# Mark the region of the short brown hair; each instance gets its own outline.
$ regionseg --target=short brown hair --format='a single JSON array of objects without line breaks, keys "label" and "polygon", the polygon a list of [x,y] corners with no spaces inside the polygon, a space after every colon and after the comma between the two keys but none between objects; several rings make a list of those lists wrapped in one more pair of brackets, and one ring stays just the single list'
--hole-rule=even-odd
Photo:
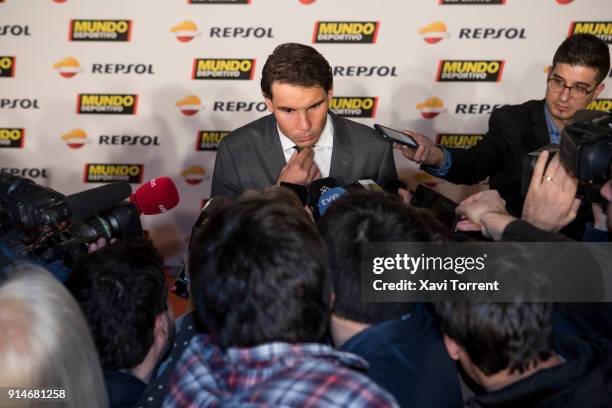
[{"label": "short brown hair", "polygon": [[261,82],[261,88],[265,97],[272,98],[271,86],[274,81],[305,87],[322,87],[326,92],[331,90],[333,86],[333,77],[331,67],[326,59],[314,48],[306,45],[295,43],[285,43],[276,47],[271,55],[270,54],[263,68]]},{"label": "short brown hair", "polygon": [[590,34],[575,34],[564,41],[554,54],[552,68],[561,63],[568,64],[571,66],[584,66],[597,70],[596,80],[597,84],[601,83],[606,77],[610,69],[610,58],[608,45],[602,39]]}]

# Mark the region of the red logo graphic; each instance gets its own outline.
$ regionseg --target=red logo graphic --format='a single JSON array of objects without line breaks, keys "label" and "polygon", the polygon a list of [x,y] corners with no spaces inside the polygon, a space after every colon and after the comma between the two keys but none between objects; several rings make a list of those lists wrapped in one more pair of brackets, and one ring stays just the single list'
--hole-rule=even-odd
[{"label": "red logo graphic", "polygon": [[431,97],[423,102],[417,104],[415,107],[421,111],[421,116],[426,119],[431,119],[437,117],[441,113],[445,112],[444,104],[442,100],[436,97]]},{"label": "red logo graphic", "polygon": [[206,175],[206,170],[202,167],[197,165],[193,165],[188,167],[181,172],[181,176],[183,176],[187,184],[192,185],[197,185],[210,176]]},{"label": "red logo graphic", "polygon": [[440,42],[443,38],[448,38],[450,34],[447,31],[446,25],[443,22],[437,21],[419,29],[418,33],[422,35],[424,41],[430,44],[434,44]]},{"label": "red logo graphic", "polygon": [[188,95],[174,104],[177,106],[183,115],[188,116],[192,116],[194,115],[204,108],[199,97],[195,95]]},{"label": "red logo graphic", "polygon": [[74,129],[69,132],[62,135],[61,137],[63,141],[65,141],[68,146],[73,149],[79,149],[86,144],[90,142],[87,138],[87,134],[81,129]]},{"label": "red logo graphic", "polygon": [[76,58],[72,57],[67,57],[53,65],[53,68],[57,70],[60,75],[65,78],[71,78],[84,70],[80,66],[79,62]]},{"label": "red logo graphic", "polygon": [[194,22],[190,21],[184,21],[179,24],[172,27],[171,32],[175,34],[178,41],[183,42],[189,42],[194,39],[194,37],[200,36],[202,34],[198,30],[197,26]]}]

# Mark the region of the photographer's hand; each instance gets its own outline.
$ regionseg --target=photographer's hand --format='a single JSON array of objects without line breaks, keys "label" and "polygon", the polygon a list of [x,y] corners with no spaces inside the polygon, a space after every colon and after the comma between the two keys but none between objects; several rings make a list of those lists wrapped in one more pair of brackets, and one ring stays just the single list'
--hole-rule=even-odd
[{"label": "photographer's hand", "polygon": [[460,220],[457,224],[457,230],[462,231],[481,231],[484,236],[493,239],[497,241],[501,240],[503,232],[508,224],[515,220],[506,210],[504,201],[496,190],[486,190],[474,194],[462,201],[456,209],[456,213],[465,217],[466,219]]},{"label": "photographer's hand", "polygon": [[537,227],[550,232],[557,232],[575,219],[581,201],[575,197],[578,184],[577,178],[570,174],[561,163],[558,154],[553,157],[548,166],[546,164],[549,155],[549,151],[542,151],[538,157],[534,169],[530,184],[524,204],[522,218]]},{"label": "photographer's hand", "polygon": [[[103,237],[99,237],[96,241],[89,244],[88,245],[88,253],[91,253],[100,249],[107,245],[107,240]],[[117,238],[113,238],[110,240],[110,244],[117,242]]]}]

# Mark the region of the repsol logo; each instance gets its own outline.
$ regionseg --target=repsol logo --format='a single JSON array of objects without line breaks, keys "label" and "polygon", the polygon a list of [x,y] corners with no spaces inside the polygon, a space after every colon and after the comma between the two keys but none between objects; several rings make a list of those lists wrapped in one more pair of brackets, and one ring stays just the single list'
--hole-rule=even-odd
[{"label": "repsol logo", "polygon": [[77,113],[84,114],[126,114],[135,115],[137,112],[137,108],[138,96],[134,94],[78,94],[77,101]]},{"label": "repsol logo", "polygon": [[375,43],[379,27],[379,22],[374,21],[368,22],[363,21],[351,22],[325,21],[315,22],[315,26],[312,43]]},{"label": "repsol logo", "polygon": [[126,74],[149,75],[154,75],[155,73],[152,64],[133,64],[109,63],[105,64],[97,63],[92,64],[92,74]]},{"label": "repsol logo", "polygon": [[30,36],[29,26],[25,25],[0,25],[0,36],[16,36],[14,37],[23,36]]},{"label": "repsol logo", "polygon": [[142,181],[144,168],[144,164],[105,164],[94,163],[90,164],[85,164],[85,171],[84,182],[89,183],[100,183],[121,181],[140,184]]},{"label": "repsol logo", "polygon": [[575,34],[590,34],[594,35],[598,37],[607,43],[612,45],[612,21],[577,21],[571,23],[570,28],[568,33],[568,37],[569,37]]},{"label": "repsol logo", "polygon": [[0,77],[14,77],[15,71],[16,57],[12,56],[0,56]]},{"label": "repsol logo", "polygon": [[333,76],[346,77],[369,77],[373,76],[378,77],[397,77],[397,66],[333,66]]},{"label": "repsol logo", "polygon": [[23,110],[32,109],[40,109],[38,105],[38,100],[36,99],[17,98],[13,99],[5,98],[0,98],[0,109],[25,109]]},{"label": "repsol logo", "polygon": [[271,27],[211,27],[210,32],[210,37],[213,38],[274,38]]},{"label": "repsol logo", "polygon": [[197,80],[216,79],[233,80],[231,79],[244,80],[249,80],[253,79],[255,70],[255,59],[194,59],[192,75],[192,79]]},{"label": "repsol logo", "polygon": [[252,0],[187,0],[188,4],[250,4]]},{"label": "repsol logo", "polygon": [[438,4],[443,5],[504,5],[506,2],[506,0],[438,0]]},{"label": "repsol logo", "polygon": [[226,112],[249,112],[251,111],[264,112],[268,109],[264,101],[259,102],[233,101],[215,101],[213,104],[213,111]]},{"label": "repsol logo", "polygon": [[220,142],[229,133],[228,131],[208,130],[203,130],[198,132],[196,147],[196,151],[216,151]]},{"label": "repsol logo", "polygon": [[485,135],[483,134],[449,134],[445,133],[443,134],[438,134],[436,137],[436,144],[446,147],[453,148],[463,148],[467,149],[475,146],[482,140]]},{"label": "repsol logo", "polygon": [[25,129],[21,128],[0,128],[0,148],[23,148],[24,141],[25,135]]},{"label": "repsol logo", "polygon": [[378,97],[333,97],[330,103],[330,109],[336,114],[340,116],[349,117],[374,118],[378,101]]},{"label": "repsol logo", "polygon": [[16,168],[2,167],[0,169],[0,173],[7,173],[12,175],[25,177],[31,179],[46,178],[50,177],[48,175],[47,169],[41,168]]},{"label": "repsol logo", "polygon": [[490,114],[494,110],[500,107],[505,106],[505,104],[457,104],[455,108],[455,114],[473,115],[486,114]]},{"label": "repsol logo", "polygon": [[459,39],[525,39],[527,38],[525,34],[526,30],[525,28],[492,28],[461,28],[459,34]]},{"label": "repsol logo", "polygon": [[104,134],[99,136],[98,143],[100,145],[107,145],[130,146],[138,145],[143,146],[160,146],[159,140],[159,136],[139,135],[106,135]]},{"label": "repsol logo", "polygon": [[499,82],[501,78],[505,61],[501,60],[440,60],[436,80],[442,82]]},{"label": "repsol logo", "polygon": [[131,37],[132,20],[70,20],[69,41],[106,41],[129,42]]},{"label": "repsol logo", "polygon": [[599,111],[609,112],[612,111],[612,99],[605,99],[601,98],[603,99],[596,99],[591,102],[587,107],[587,109]]}]

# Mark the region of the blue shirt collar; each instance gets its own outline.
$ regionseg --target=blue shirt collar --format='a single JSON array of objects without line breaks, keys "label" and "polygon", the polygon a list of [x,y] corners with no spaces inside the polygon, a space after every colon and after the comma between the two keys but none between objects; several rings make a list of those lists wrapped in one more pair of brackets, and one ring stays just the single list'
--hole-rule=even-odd
[{"label": "blue shirt collar", "polygon": [[545,102],[544,106],[544,110],[547,126],[549,133],[551,143],[555,144],[559,144],[560,142],[560,133],[558,129],[555,124],[549,109]]}]

